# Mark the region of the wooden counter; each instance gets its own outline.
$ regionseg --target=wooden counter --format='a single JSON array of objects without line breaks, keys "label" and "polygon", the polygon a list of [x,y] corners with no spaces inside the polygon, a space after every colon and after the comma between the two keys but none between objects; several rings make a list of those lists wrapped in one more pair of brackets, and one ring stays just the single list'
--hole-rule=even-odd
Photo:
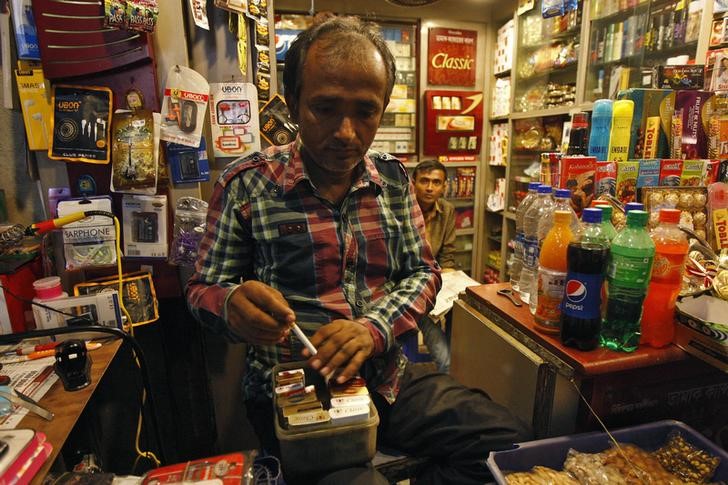
[{"label": "wooden counter", "polygon": [[521,307],[517,307],[506,297],[497,293],[500,289],[511,288],[509,283],[496,284],[468,287],[466,294],[487,307],[497,314],[506,319],[526,335],[562,359],[584,376],[591,376],[650,366],[683,360],[687,359],[687,354],[680,348],[672,344],[662,349],[656,349],[641,345],[634,353],[618,352],[599,347],[591,351],[583,351],[565,346],[561,342],[558,334],[546,334],[537,330],[533,317],[525,303]]},{"label": "wooden counter", "polygon": [[39,400],[39,404],[55,414],[53,421],[47,421],[33,413],[28,413],[19,424],[18,428],[28,428],[45,433],[48,442],[52,444],[53,448],[51,455],[32,481],[33,485],[41,483],[59,454],[70,433],[89,401],[121,345],[121,339],[105,343],[101,347],[88,353],[92,361],[90,385],[78,391],[66,392],[60,378],[43,397]]}]

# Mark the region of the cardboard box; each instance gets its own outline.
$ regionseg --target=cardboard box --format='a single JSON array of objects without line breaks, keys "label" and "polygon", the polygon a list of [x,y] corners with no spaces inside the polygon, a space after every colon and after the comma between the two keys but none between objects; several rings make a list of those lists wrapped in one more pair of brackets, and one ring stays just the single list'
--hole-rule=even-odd
[{"label": "cardboard box", "polygon": [[704,85],[704,75],[705,65],[668,65],[666,66],[658,66],[655,68],[656,72],[654,79],[656,88],[683,90],[691,89],[694,90],[703,89]]},{"label": "cardboard box", "polygon": [[703,122],[703,112],[706,104],[713,94],[706,91],[685,90],[676,92],[675,103],[675,113],[674,118],[681,122],[681,129],[680,133],[675,132],[674,136],[680,136],[680,152],[679,157],[685,159],[702,159],[707,158],[708,138],[706,130]]},{"label": "cardboard box", "polygon": [[719,298],[707,295],[696,297],[684,298],[677,303],[675,343],[685,351],[723,371],[728,373],[728,302]]},{"label": "cardboard box", "polygon": [[579,215],[584,208],[588,208],[594,198],[595,188],[595,177],[597,162],[596,157],[580,156],[564,156],[561,160],[561,172],[559,178],[560,187],[570,189],[572,194],[571,201],[572,207]]}]

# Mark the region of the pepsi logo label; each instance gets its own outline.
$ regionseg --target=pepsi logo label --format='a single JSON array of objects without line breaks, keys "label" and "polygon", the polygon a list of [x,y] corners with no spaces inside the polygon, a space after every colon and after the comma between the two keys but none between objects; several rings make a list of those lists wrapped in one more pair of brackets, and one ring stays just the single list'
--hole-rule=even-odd
[{"label": "pepsi logo label", "polygon": [[578,280],[571,280],[567,281],[565,290],[567,298],[570,302],[577,303],[581,302],[585,300],[588,294],[586,286]]}]

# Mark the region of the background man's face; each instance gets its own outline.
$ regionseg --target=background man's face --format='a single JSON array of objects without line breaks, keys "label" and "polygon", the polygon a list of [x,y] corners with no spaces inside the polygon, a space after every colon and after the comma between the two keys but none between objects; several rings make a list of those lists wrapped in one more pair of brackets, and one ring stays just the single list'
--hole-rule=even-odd
[{"label": "background man's face", "polygon": [[332,62],[321,47],[329,40],[324,39],[316,42],[309,48],[303,70],[302,85],[294,116],[299,126],[299,131],[304,147],[304,152],[323,170],[342,173],[350,172],[362,159],[372,143],[383,113],[387,86],[386,70],[381,56],[374,46],[364,41],[357,57]]},{"label": "background man's face", "polygon": [[444,194],[446,187],[446,175],[442,170],[434,169],[427,172],[422,171],[418,171],[414,183],[416,196],[417,200],[421,207],[430,208]]}]

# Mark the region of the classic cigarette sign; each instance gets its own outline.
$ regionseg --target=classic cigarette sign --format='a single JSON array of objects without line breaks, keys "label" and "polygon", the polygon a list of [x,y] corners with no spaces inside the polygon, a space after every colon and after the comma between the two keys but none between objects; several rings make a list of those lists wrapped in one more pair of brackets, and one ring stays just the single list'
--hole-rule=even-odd
[{"label": "classic cigarette sign", "polygon": [[477,31],[442,28],[430,28],[428,43],[428,83],[435,85],[468,86],[475,86],[476,62],[476,51]]}]

